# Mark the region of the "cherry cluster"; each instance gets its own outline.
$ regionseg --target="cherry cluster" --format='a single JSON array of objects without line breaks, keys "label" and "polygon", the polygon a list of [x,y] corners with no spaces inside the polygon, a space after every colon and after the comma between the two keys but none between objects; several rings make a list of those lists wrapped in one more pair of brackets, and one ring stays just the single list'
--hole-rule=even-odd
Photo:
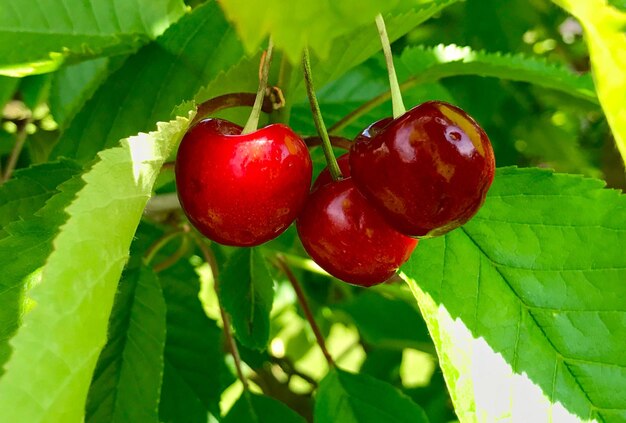
[{"label": "cherry cluster", "polygon": [[357,136],[349,152],[338,159],[342,177],[334,181],[328,169],[323,170],[310,190],[312,174],[311,159],[305,142],[286,125],[274,124],[243,136],[241,127],[222,119],[206,119],[195,125],[182,140],[176,160],[176,181],[180,202],[191,223],[204,235],[221,244],[245,247],[258,245],[277,237],[295,220],[298,233],[304,247],[313,260],[333,276],[355,285],[370,286],[387,281],[410,256],[420,238],[442,235],[466,223],[480,208],[494,177],[495,161],[490,141],[478,124],[460,108],[440,101],[430,101],[417,106],[395,119],[387,118],[370,125]]}]

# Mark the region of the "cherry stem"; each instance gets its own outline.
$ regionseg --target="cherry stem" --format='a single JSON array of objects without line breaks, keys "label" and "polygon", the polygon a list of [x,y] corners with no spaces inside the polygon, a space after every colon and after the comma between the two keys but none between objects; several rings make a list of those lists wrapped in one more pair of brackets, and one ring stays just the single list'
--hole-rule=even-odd
[{"label": "cherry stem", "polygon": [[210,266],[214,282],[214,288],[217,298],[221,316],[222,318],[224,334],[229,348],[234,360],[236,371],[245,391],[249,391],[249,384],[247,379],[243,372],[243,367],[241,359],[231,328],[230,318],[221,303],[219,293],[219,277],[217,261],[214,254],[208,246],[200,239],[196,238],[196,243],[201,251],[205,260]]},{"label": "cherry stem", "polygon": [[[254,106],[256,95],[253,93],[243,93],[231,93],[218,96],[208,100],[197,107],[197,113],[192,122],[192,126],[204,118],[217,112],[224,109],[236,107],[250,107]],[[271,113],[273,110],[273,105],[270,98],[264,98],[261,110],[266,113]]]},{"label": "cherry stem", "polygon": [[[350,149],[353,143],[352,141],[344,137],[338,136],[329,135],[329,139],[332,146],[340,148],[347,150],[351,150]],[[318,136],[313,137],[305,137],[304,140],[308,147],[318,146],[323,144],[322,138]]]},{"label": "cherry stem", "polygon": [[251,133],[257,130],[262,106],[265,97],[271,64],[273,48],[273,42],[270,36],[266,53],[262,56],[260,77],[258,89],[253,107],[250,115],[243,129],[242,134],[243,135]]},{"label": "cherry stem", "polygon": [[293,287],[301,307],[313,331],[319,346],[330,367],[336,365],[326,346],[324,338],[315,320],[305,295],[297,279],[289,267],[284,257],[280,253],[277,256],[277,265],[280,269],[287,277]]},{"label": "cherry stem", "polygon": [[334,181],[341,179],[342,175],[336,159],[334,155],[329,137],[322,116],[318,101],[315,92],[312,76],[309,52],[308,48],[305,47],[303,57],[303,66],[305,82],[306,87],[311,109],[316,127],[319,135],[322,141],[322,146],[331,176]]},{"label": "cherry stem", "polygon": [[391,48],[384,20],[381,14],[376,15],[376,23],[379,33],[388,71],[391,92],[393,113],[394,119],[404,114],[406,111],[402,98],[401,92],[395,70]]}]

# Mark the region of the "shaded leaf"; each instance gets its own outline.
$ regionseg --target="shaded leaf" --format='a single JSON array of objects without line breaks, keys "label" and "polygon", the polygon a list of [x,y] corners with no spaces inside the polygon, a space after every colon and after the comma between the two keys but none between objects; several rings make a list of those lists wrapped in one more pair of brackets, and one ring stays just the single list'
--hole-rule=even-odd
[{"label": "shaded leaf", "polygon": [[369,343],[377,347],[396,349],[412,348],[432,351],[432,344],[425,324],[418,310],[401,299],[397,299],[381,295],[373,291],[366,291],[352,298],[349,302],[339,305],[339,308],[347,312],[352,318],[362,337]]},{"label": "shaded leaf", "polygon": [[363,374],[352,374],[336,368],[331,370],[320,383],[315,406],[314,419],[315,423],[339,422],[346,423],[412,422],[413,423],[428,422],[428,418],[422,409],[409,398],[391,385]]},{"label": "shaded leaf", "polygon": [[626,415],[626,397],[620,394],[626,389],[624,346],[626,311],[623,299],[626,294],[626,257],[623,248],[626,242],[626,198],[616,191],[604,189],[601,181],[535,169],[506,168],[499,171],[484,206],[469,223],[443,237],[423,241],[404,268],[434,340],[457,413],[461,420],[493,421],[501,418],[530,421],[585,421],[589,420],[622,421]]},{"label": "shaded leaf", "polygon": [[222,421],[224,423],[272,423],[278,421],[288,423],[304,423],[306,420],[301,416],[281,402],[277,400],[267,396],[245,392],[235,403],[229,412]]},{"label": "shaded leaf", "polygon": [[27,219],[31,217],[45,205],[46,201],[59,192],[57,187],[78,173],[83,169],[70,160],[63,160],[56,162],[52,162],[17,170],[9,180],[0,187],[0,238],[7,235],[5,229],[10,222]]},{"label": "shaded leaf", "polygon": [[62,127],[81,109],[84,104],[93,94],[99,85],[103,82],[110,72],[111,59],[107,58],[99,58],[72,65],[63,67],[53,74],[52,78],[49,101],[50,112],[54,117],[55,121]]},{"label": "shaded leaf", "polygon": [[160,284],[152,269],[145,267],[127,271],[121,279],[109,323],[108,338],[107,343],[100,355],[89,391],[85,418],[86,422],[158,422],[158,408],[163,370],[163,351],[165,343],[165,325],[166,309]]},{"label": "shaded leaf", "polygon": [[589,50],[594,78],[600,102],[605,113],[624,163],[626,163],[626,105],[624,101],[626,97],[626,54],[626,12],[625,8],[617,9],[602,0],[577,1],[573,0],[552,0],[578,18],[585,31],[586,42]]},{"label": "shaded leaf", "polygon": [[161,273],[160,277],[167,306],[167,337],[165,351],[165,365],[159,413],[162,422],[191,422],[206,423],[208,413],[219,416],[219,407],[220,395],[224,387],[232,382],[225,365],[222,332],[215,322],[207,317],[198,298],[200,287],[198,276],[192,266],[182,259],[174,266]]},{"label": "shaded leaf", "polygon": [[269,323],[274,293],[273,280],[266,267],[263,256],[256,248],[242,248],[235,251],[230,257],[220,277],[220,299],[225,310],[231,315],[232,323],[237,339],[244,345],[250,348],[262,350],[266,348],[269,338]]}]

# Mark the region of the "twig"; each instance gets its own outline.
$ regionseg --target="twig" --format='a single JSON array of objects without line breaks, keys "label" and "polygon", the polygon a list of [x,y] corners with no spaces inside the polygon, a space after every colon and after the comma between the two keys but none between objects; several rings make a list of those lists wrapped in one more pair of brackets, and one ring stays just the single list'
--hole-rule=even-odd
[{"label": "twig", "polygon": [[209,265],[213,274],[214,288],[217,298],[221,316],[222,317],[224,334],[234,361],[238,376],[242,383],[245,391],[249,391],[249,386],[248,381],[243,372],[243,368],[242,363],[236,343],[231,330],[230,322],[230,318],[222,306],[219,295],[219,278],[217,262],[214,254],[202,240],[196,238],[196,242],[202,253],[206,261]]},{"label": "twig", "polygon": [[2,182],[7,181],[11,176],[14,170],[24,145],[26,140],[27,132],[26,132],[28,124],[32,121],[30,117],[19,122],[15,138],[15,143],[11,152],[2,178]]},{"label": "twig", "polygon": [[287,264],[286,261],[282,255],[278,254],[277,257],[277,264],[280,269],[287,277],[293,287],[305,316],[309,323],[313,331],[319,346],[329,365],[334,367],[334,362],[330,354],[327,349],[324,338],[314,318],[305,295],[297,279]]}]

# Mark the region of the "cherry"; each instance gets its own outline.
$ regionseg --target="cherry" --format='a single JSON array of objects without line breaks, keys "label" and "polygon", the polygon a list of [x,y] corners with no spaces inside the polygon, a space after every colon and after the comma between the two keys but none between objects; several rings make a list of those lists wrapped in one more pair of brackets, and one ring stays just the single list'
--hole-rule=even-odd
[{"label": "cherry", "polygon": [[193,225],[207,237],[222,244],[236,246],[254,246],[275,238],[291,224],[300,211],[308,195],[312,174],[312,164],[307,148],[302,139],[285,125],[275,124],[245,135],[241,135],[242,127],[222,119],[206,119],[194,126],[184,137],[179,147],[175,168],[178,195],[184,211]]},{"label": "cherry", "polygon": [[358,137],[350,152],[350,165],[352,177],[357,187],[383,214],[389,223],[400,232],[409,236],[426,237],[441,235],[467,222],[480,208],[494,177],[495,161],[491,144],[486,134],[474,120],[458,107],[439,101],[430,101],[413,108],[398,118],[385,123],[378,122],[368,128]]},{"label": "cherry", "polygon": [[296,222],[297,231],[305,249],[315,262],[332,275],[348,283],[366,287],[381,283],[389,279],[408,258],[417,244],[417,240],[401,234],[388,225],[383,217],[356,188],[351,177],[334,182],[330,181],[323,186],[316,181],[317,189],[312,192]]}]

